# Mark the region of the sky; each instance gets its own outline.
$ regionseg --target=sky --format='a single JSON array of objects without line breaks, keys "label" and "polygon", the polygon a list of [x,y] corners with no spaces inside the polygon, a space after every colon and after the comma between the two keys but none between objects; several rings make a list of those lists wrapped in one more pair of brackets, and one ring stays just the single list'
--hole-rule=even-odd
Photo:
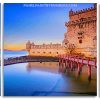
[{"label": "sky", "polygon": [[38,4],[17,4],[11,3],[13,4],[8,3],[10,4],[4,4],[4,49],[13,50],[20,50],[25,49],[25,45],[28,40],[35,43],[36,44],[51,43],[62,43],[62,42],[64,38],[64,34],[67,30],[64,23],[69,21],[69,12],[72,8],[73,11],[81,10],[87,8],[93,7],[93,4],[73,4],[62,4],[62,5],[60,8],[58,4],[52,6],[52,3],[51,5],[45,4],[39,4],[43,6],[38,6]]},{"label": "sky", "polygon": [[0,4],[0,50],[1,48],[1,2]]}]

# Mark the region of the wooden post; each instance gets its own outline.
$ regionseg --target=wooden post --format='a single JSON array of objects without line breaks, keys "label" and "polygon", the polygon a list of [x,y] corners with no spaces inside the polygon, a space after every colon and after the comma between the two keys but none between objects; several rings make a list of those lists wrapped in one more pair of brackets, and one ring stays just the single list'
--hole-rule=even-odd
[{"label": "wooden post", "polygon": [[76,66],[75,59],[75,55],[74,58],[74,63],[73,61],[74,65],[73,70],[75,71]]},{"label": "wooden post", "polygon": [[63,58],[62,57],[62,62],[61,63],[62,67],[64,67],[63,63],[64,64]]},{"label": "wooden post", "polygon": [[67,67],[67,63],[65,58],[65,69]]},{"label": "wooden post", "polygon": [[73,69],[75,72],[75,60],[73,63]]},{"label": "wooden post", "polygon": [[66,60],[64,58],[63,63],[63,71],[65,74],[66,70]]},{"label": "wooden post", "polygon": [[71,68],[70,63],[70,59],[68,62],[68,68],[70,69]]},{"label": "wooden post", "polygon": [[73,71],[73,62],[71,61],[70,63],[71,71]]},{"label": "wooden post", "polygon": [[96,62],[97,62],[95,58],[95,68],[97,68]]},{"label": "wooden post", "polygon": [[88,65],[88,79],[90,82],[91,78],[91,67],[92,66]]},{"label": "wooden post", "polygon": [[60,57],[59,60],[59,66],[60,68],[61,61]]},{"label": "wooden post", "polygon": [[82,64],[78,63],[78,75],[82,74],[81,73],[81,65]]},{"label": "wooden post", "polygon": [[90,82],[91,78],[91,65],[89,65],[90,57],[88,60],[88,65],[87,63],[88,69],[88,79]]},{"label": "wooden post", "polygon": [[69,61],[67,59],[67,64],[66,68],[69,68]]}]

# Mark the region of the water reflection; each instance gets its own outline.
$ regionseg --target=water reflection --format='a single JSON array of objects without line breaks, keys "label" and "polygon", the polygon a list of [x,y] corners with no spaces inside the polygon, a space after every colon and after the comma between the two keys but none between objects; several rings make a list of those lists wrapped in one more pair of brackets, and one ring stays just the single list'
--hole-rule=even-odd
[{"label": "water reflection", "polygon": [[92,78],[91,82],[88,81],[87,76],[87,67],[83,65],[82,72],[79,76],[76,69],[73,71],[70,70],[70,69],[63,67],[61,68],[57,62],[41,62],[43,63],[37,62],[30,62],[28,63],[17,64],[6,66],[5,65],[4,72],[4,95],[18,95],[25,96],[36,95],[40,96],[45,95],[45,96],[52,95],[50,96],[57,95],[92,95],[96,94],[96,69],[92,69]]},{"label": "water reflection", "polygon": [[27,70],[30,71],[35,70],[33,69],[38,70],[45,71],[53,73],[58,73],[59,67],[57,66],[59,66],[57,62],[29,62],[27,65]]}]

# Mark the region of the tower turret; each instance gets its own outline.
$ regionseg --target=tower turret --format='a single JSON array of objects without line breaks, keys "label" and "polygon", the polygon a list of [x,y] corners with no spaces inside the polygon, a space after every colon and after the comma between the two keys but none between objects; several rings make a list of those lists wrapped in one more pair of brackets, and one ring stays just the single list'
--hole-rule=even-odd
[{"label": "tower turret", "polygon": [[31,47],[31,42],[29,40],[26,44],[26,50],[29,51],[30,51]]}]

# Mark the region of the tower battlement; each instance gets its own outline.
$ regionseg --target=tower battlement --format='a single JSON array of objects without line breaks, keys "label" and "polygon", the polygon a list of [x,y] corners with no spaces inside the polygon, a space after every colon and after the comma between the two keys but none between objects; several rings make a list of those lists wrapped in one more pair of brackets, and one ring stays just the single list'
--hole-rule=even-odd
[{"label": "tower battlement", "polygon": [[71,16],[78,15],[84,13],[88,13],[88,12],[96,10],[97,6],[97,4],[94,4],[94,7],[84,9],[76,11],[73,11],[72,8],[69,12],[69,18]]}]

